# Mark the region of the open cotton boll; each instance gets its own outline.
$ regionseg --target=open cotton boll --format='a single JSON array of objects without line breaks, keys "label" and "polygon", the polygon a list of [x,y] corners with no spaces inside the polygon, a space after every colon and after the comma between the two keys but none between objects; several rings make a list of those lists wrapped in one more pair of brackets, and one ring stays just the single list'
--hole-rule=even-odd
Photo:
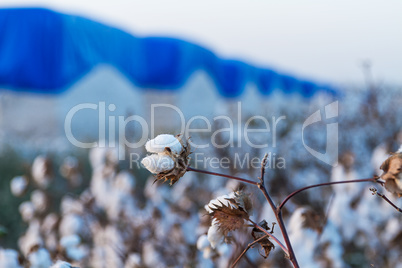
[{"label": "open cotton boll", "polygon": [[174,168],[175,164],[173,160],[173,159],[166,155],[158,155],[154,154],[148,156],[144,158],[141,162],[151,173],[158,174],[162,172],[171,170]]},{"label": "open cotton boll", "polygon": [[180,142],[175,136],[168,134],[161,134],[146,143],[145,147],[148,152],[153,153],[162,153],[164,152],[166,147],[169,147],[172,153],[176,154],[180,154],[183,148],[181,143]]},{"label": "open cotton boll", "polygon": [[25,191],[28,185],[28,181],[26,177],[24,176],[16,176],[18,177],[14,177],[11,181],[11,185],[10,186],[12,194],[17,197],[21,196]]},{"label": "open cotton boll", "polygon": [[208,213],[213,213],[213,209],[217,209],[220,207],[224,206],[228,207],[232,209],[236,209],[237,207],[231,202],[227,199],[234,199],[236,194],[232,193],[228,195],[224,195],[217,197],[217,198],[210,201],[209,204],[204,206]]}]

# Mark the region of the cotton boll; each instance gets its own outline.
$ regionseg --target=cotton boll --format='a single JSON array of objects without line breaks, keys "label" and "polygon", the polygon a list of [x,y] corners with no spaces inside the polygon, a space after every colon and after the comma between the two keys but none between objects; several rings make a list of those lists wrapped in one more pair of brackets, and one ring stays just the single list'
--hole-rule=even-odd
[{"label": "cotton boll", "polygon": [[86,257],[88,256],[89,251],[86,247],[82,246],[78,247],[71,247],[66,249],[66,253],[67,257],[74,261],[80,261]]},{"label": "cotton boll", "polygon": [[84,211],[84,209],[83,205],[80,200],[75,199],[69,196],[64,196],[61,201],[61,210],[62,214],[66,214],[79,213],[83,213]]},{"label": "cotton boll", "polygon": [[89,154],[89,158],[91,165],[93,169],[105,166],[113,166],[117,165],[118,161],[118,154],[116,149],[112,148],[105,148],[95,147],[90,150]]},{"label": "cotton boll", "polygon": [[70,268],[73,266],[69,263],[64,261],[58,260],[56,263],[51,266],[51,268]]},{"label": "cotton boll", "polygon": [[113,184],[114,188],[122,192],[130,194],[134,190],[135,184],[135,179],[132,174],[127,171],[120,171],[116,176]]},{"label": "cotton boll", "polygon": [[163,134],[159,135],[155,138],[147,142],[145,146],[146,150],[151,153],[161,153],[165,152],[166,147],[170,148],[171,152],[175,154],[180,154],[183,148],[180,142],[175,136],[168,134]]},{"label": "cotton boll", "polygon": [[71,185],[71,186],[76,187],[80,186],[82,182],[82,177],[79,170],[79,162],[77,158],[71,156],[67,156],[64,160],[60,168],[60,172],[62,176],[68,180]]},{"label": "cotton boll", "polygon": [[224,237],[217,224],[213,222],[213,224],[209,227],[207,236],[212,248],[214,248],[218,245],[223,242],[224,238]]},{"label": "cotton boll", "polygon": [[163,258],[160,253],[155,247],[154,243],[150,242],[151,241],[147,241],[143,243],[143,251],[142,249],[143,254],[142,255],[144,263],[147,267],[161,267],[165,266],[163,260]]},{"label": "cotton boll", "polygon": [[18,255],[17,251],[10,249],[0,249],[0,267],[3,268],[22,268],[22,267],[19,263],[18,259]]},{"label": "cotton boll", "polygon": [[81,241],[80,237],[78,235],[74,234],[73,235],[65,236],[63,236],[60,240],[60,245],[64,248],[66,249],[71,247],[75,247],[79,245]]},{"label": "cotton boll", "polygon": [[32,268],[48,268],[52,265],[51,258],[49,253],[46,249],[42,248],[41,248],[36,251],[29,254],[28,259]]},{"label": "cotton boll", "polygon": [[44,156],[39,156],[37,157],[36,157],[32,165],[32,169],[31,171],[33,180],[37,183],[40,188],[44,189],[48,188],[52,178],[51,171],[51,163],[49,159]]},{"label": "cotton boll", "polygon": [[124,268],[137,268],[142,267],[141,264],[141,255],[138,253],[131,253],[127,258]]},{"label": "cotton boll", "polygon": [[164,155],[160,155],[154,154],[148,156],[144,158],[141,162],[151,173],[158,174],[162,172],[171,170],[174,168],[175,164],[172,158],[168,156]]},{"label": "cotton boll", "polygon": [[49,213],[45,218],[42,223],[41,229],[44,234],[49,233],[55,229],[57,225],[59,219],[57,215],[58,214],[53,213]]},{"label": "cotton boll", "polygon": [[84,223],[82,219],[79,215],[73,214],[68,214],[62,218],[59,229],[61,237],[62,236],[66,236],[81,233],[84,225]]},{"label": "cotton boll", "polygon": [[25,192],[27,188],[28,184],[28,181],[26,177],[24,176],[17,176],[12,179],[10,185],[11,191],[14,196],[18,197],[22,196]]},{"label": "cotton boll", "polygon": [[31,252],[32,248],[39,246],[43,246],[43,241],[40,235],[40,224],[38,220],[33,220],[29,222],[29,226],[24,236],[21,237],[18,242],[20,248],[22,253],[26,256]]},{"label": "cotton boll", "polygon": [[31,197],[31,201],[36,211],[40,212],[41,213],[45,211],[47,207],[47,198],[44,192],[40,190],[36,190],[32,192]]},{"label": "cotton boll", "polygon": [[26,222],[28,222],[33,219],[35,213],[35,209],[33,204],[31,203],[33,202],[26,201],[22,203],[21,203],[19,207],[19,211],[21,215],[23,220]]},{"label": "cotton boll", "polygon": [[205,235],[202,235],[198,238],[197,243],[197,249],[199,250],[203,250],[211,245],[210,244],[210,243],[208,239],[208,236],[204,234]]}]

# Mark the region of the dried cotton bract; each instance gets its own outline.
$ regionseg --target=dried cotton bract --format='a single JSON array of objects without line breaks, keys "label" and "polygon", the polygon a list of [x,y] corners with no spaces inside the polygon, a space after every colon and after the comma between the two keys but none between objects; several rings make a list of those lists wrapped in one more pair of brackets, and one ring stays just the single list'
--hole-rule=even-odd
[{"label": "dried cotton bract", "polygon": [[178,181],[185,173],[189,162],[190,149],[189,144],[183,142],[179,135],[175,136],[167,134],[162,134],[147,142],[145,146],[147,151],[152,154],[144,158],[141,162],[148,170],[156,175],[156,180],[163,180],[163,182],[170,180],[170,185],[172,185]]},{"label": "dried cotton bract", "polygon": [[228,234],[229,232],[240,228],[244,226],[244,221],[249,219],[249,211],[251,211],[251,203],[250,199],[248,195],[241,191],[237,191],[232,193],[228,195],[224,195],[210,201],[209,204],[204,207],[212,217],[213,219],[210,227],[208,231],[208,239],[210,243],[212,248],[215,248],[218,244],[222,243],[224,239]]}]

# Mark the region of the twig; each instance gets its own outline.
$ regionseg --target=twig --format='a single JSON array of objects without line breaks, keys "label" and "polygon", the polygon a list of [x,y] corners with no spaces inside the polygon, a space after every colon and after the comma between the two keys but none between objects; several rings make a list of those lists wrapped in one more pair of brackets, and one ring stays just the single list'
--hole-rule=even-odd
[{"label": "twig", "polygon": [[233,264],[232,263],[231,267],[234,268],[236,265],[247,251],[256,243],[262,240],[263,239],[268,237],[268,235],[265,235],[261,237],[256,240],[252,241],[254,242],[248,244],[247,246],[243,251],[237,258]]},{"label": "twig", "polygon": [[266,154],[263,159],[261,163],[261,172],[260,183],[258,183],[258,186],[261,191],[271,207],[271,208],[274,213],[276,218],[283,237],[285,241],[288,253],[289,258],[292,263],[294,267],[298,268],[299,266],[292,246],[282,217],[282,211],[278,208],[277,208],[267,190],[265,184],[264,180],[266,161],[268,155]]},{"label": "twig", "polygon": [[196,169],[189,166],[187,167],[187,171],[192,171],[205,174],[213,175],[217,176],[224,177],[236,180],[251,184],[256,185],[258,185],[258,183],[254,181],[249,180],[237,177],[229,175],[227,175],[219,173],[207,171]]},{"label": "twig", "polygon": [[399,212],[402,213],[402,209],[397,206],[383,194],[379,193],[376,188],[372,187],[371,189],[370,187],[370,191],[372,191],[372,194],[375,195],[379,196],[380,197],[390,204],[393,207]]},{"label": "twig", "polygon": [[352,180],[342,181],[330,182],[313,185],[308,186],[297,190],[288,195],[282,202],[279,207],[279,210],[281,210],[288,200],[297,194],[308,189],[324,186],[332,185],[337,184],[353,183],[362,182],[377,182],[377,178],[375,177],[371,178],[365,179]]}]

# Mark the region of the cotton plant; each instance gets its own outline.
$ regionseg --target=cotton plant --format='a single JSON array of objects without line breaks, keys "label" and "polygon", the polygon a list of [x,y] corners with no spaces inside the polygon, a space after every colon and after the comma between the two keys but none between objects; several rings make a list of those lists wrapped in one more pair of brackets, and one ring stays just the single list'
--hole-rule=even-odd
[{"label": "cotton plant", "polygon": [[[221,196],[210,201],[205,207],[212,220],[207,233],[200,236],[196,246],[202,251],[204,256],[209,257],[218,246],[230,240],[230,233],[247,226],[252,227],[252,241],[231,265],[235,266],[249,249],[258,243],[266,254],[261,254],[265,259],[274,248],[274,243],[280,246],[286,257],[294,267],[301,267],[296,257],[307,254],[296,255],[282,216],[282,210],[288,201],[297,194],[311,188],[340,184],[372,182],[386,185],[385,189],[398,196],[402,194],[399,180],[402,163],[398,155],[390,157],[382,166],[384,173],[380,178],[376,176],[366,179],[356,179],[353,174],[350,180],[344,180],[334,179],[330,182],[307,186],[291,193],[278,205],[274,203],[268,191],[264,177],[268,154],[264,157],[261,163],[261,174],[257,181],[245,179],[234,176],[201,170],[190,167],[189,162],[190,148],[185,143],[180,135],[176,136],[163,134],[147,142],[146,149],[151,154],[143,159],[142,163],[150,172],[155,174],[156,181],[170,181],[170,186],[176,183],[182,178],[186,172],[195,172],[224,177],[253,185],[260,189],[273,212],[284,242],[283,244],[273,233],[273,225],[271,232],[265,220],[259,222],[258,224],[251,219],[249,214],[251,207],[247,192],[237,192]],[[305,239],[310,240],[309,254],[313,251],[317,242],[316,235],[311,231],[311,237]],[[302,226],[294,227],[298,224],[293,223],[292,232],[296,245],[298,238],[303,237],[296,229],[302,229]],[[315,260],[311,254],[306,263],[312,264]],[[298,247],[301,248],[302,238]],[[396,206],[387,199],[391,205]],[[206,239],[210,243],[207,246]],[[305,264],[304,259],[300,263]]]}]

